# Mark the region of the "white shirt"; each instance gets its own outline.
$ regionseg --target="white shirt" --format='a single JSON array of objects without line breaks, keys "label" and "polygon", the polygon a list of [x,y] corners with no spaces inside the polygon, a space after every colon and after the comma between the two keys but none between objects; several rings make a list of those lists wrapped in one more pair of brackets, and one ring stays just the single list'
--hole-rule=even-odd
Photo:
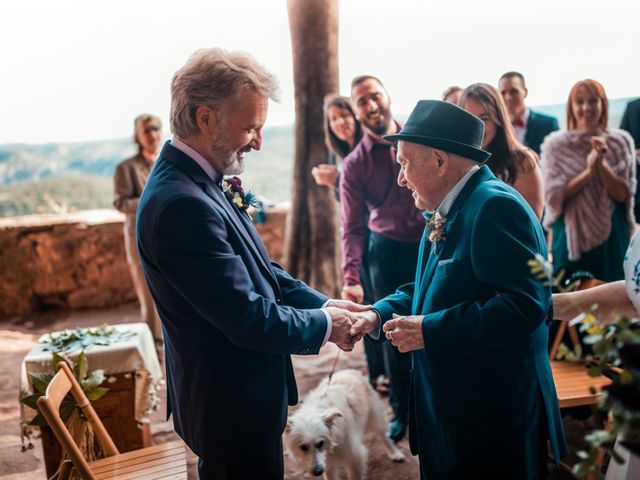
[{"label": "white shirt", "polygon": [[458,196],[465,186],[469,180],[473,175],[480,167],[479,165],[475,165],[467,171],[460,179],[456,184],[448,193],[442,201],[435,211],[439,212],[445,219]]},{"label": "white shirt", "polygon": [[524,144],[525,137],[527,129],[530,112],[526,107],[524,112],[520,118],[523,122],[523,126],[517,126],[512,123],[516,136],[519,141]]}]

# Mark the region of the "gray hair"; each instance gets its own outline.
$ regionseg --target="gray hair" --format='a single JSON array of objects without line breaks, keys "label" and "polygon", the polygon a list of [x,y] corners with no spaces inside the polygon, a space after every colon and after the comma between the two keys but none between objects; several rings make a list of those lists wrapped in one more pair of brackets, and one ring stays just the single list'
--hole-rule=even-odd
[{"label": "gray hair", "polygon": [[229,52],[219,48],[208,48],[195,51],[183,67],[174,74],[171,84],[171,100],[170,125],[172,133],[185,139],[197,131],[195,114],[198,107],[205,105],[211,107],[219,116],[226,103],[241,95],[246,88],[250,88],[275,101],[279,101],[279,87],[275,75],[268,71],[250,55],[244,52]]}]

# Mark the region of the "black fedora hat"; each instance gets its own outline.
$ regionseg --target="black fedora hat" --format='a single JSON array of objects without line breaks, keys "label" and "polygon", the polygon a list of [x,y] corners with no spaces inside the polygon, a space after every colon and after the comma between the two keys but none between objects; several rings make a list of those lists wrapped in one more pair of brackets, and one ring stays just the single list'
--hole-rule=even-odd
[{"label": "black fedora hat", "polygon": [[397,134],[382,136],[385,140],[395,142],[401,140],[424,145],[439,149],[465,157],[480,163],[485,162],[492,154],[481,149],[484,132],[484,125],[483,121],[461,108],[448,102],[436,100],[419,100],[405,124]]}]

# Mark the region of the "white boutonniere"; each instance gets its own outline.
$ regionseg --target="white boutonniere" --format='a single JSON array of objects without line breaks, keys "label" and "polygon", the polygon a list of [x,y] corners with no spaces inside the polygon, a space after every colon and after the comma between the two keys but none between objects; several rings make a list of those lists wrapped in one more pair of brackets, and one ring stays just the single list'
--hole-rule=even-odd
[{"label": "white boutonniere", "polygon": [[439,245],[445,240],[445,227],[447,222],[446,218],[436,211],[431,218],[427,221],[427,228],[429,229],[429,233],[428,238],[434,247],[434,249],[437,253]]}]

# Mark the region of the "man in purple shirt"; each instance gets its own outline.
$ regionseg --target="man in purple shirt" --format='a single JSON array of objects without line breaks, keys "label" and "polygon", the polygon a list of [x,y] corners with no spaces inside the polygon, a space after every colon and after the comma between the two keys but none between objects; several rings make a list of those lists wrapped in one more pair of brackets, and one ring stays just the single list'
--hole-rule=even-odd
[{"label": "man in purple shirt", "polygon": [[[411,192],[399,186],[396,181],[400,168],[395,160],[396,150],[392,144],[383,140],[381,136],[396,133],[400,128],[391,115],[389,96],[380,80],[373,76],[366,75],[357,77],[351,83],[351,97],[355,111],[364,128],[364,137],[344,161],[342,179],[340,185],[344,283],[341,298],[359,302],[363,300],[360,270],[365,250],[368,260],[374,300],[378,300],[392,293],[401,285],[414,280],[419,244],[426,222],[417,208]],[[395,416],[390,425],[389,436],[396,442],[405,435],[408,407],[410,356],[400,353],[388,343],[383,343],[384,354],[391,385],[391,403]],[[370,235],[367,243],[365,215],[368,210]]]}]

